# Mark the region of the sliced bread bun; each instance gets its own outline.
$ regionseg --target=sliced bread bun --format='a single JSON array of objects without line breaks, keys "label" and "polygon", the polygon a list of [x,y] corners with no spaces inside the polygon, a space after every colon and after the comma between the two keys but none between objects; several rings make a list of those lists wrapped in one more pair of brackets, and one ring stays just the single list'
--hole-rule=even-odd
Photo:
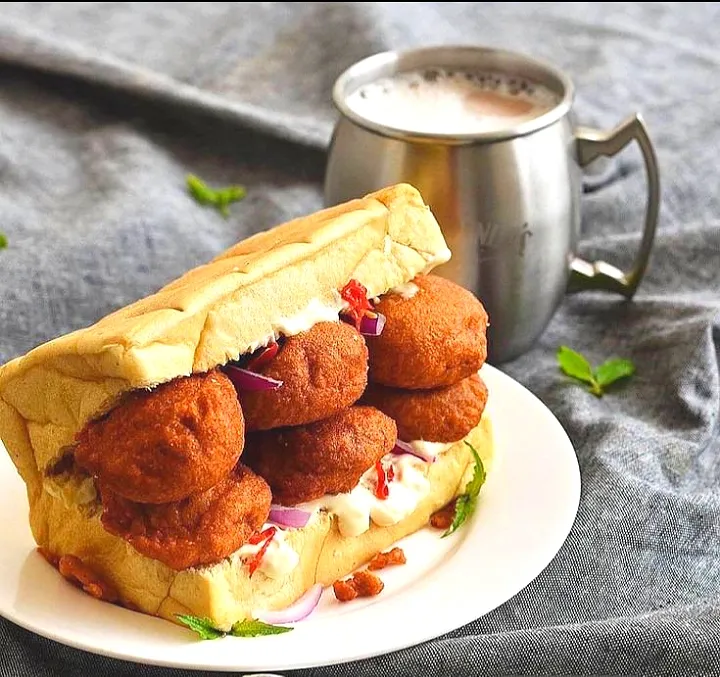
[{"label": "sliced bread bun", "polygon": [[[336,207],[298,219],[246,239],[208,263],[189,272],[152,295],[107,316],[94,325],[53,340],[0,367],[0,437],[27,486],[32,531],[38,545],[59,556],[74,555],[117,588],[123,603],[173,620],[176,612],[205,616],[222,629],[258,610],[286,607],[316,582],[328,585],[392,543],[426,524],[430,514],[455,496],[470,458],[466,445],[457,443],[428,469],[432,487],[415,512],[393,527],[375,527],[355,538],[341,537],[332,515],[320,510],[304,529],[288,531],[288,541],[300,556],[300,564],[284,579],[271,579],[258,572],[251,578],[237,553],[214,565],[177,572],[137,552],[126,541],[107,532],[100,523],[100,506],[90,481],[50,473],[88,421],[108,411],[125,391],[151,387],[187,374],[207,371],[264,345],[286,319],[300,315],[313,304],[332,302],[337,292],[352,278],[366,286],[369,297],[376,297],[447,260],[450,255],[438,225],[419,193],[409,185],[397,185]],[[491,460],[492,444],[489,422],[485,419],[470,435],[485,460]]]},{"label": "sliced bread bun", "polygon": [[[466,444],[459,442],[440,455],[437,461],[428,467],[430,490],[410,515],[395,525],[383,528],[373,524],[365,533],[352,537],[342,536],[333,515],[321,510],[316,513],[306,527],[286,531],[286,541],[300,556],[299,564],[283,578],[272,579],[257,571],[251,578],[238,552],[211,566],[176,571],[139,553],[126,541],[107,532],[101,524],[99,509],[72,503],[56,492],[43,491],[31,508],[31,526],[37,542],[53,553],[75,555],[117,590],[123,603],[147,613],[176,621],[175,614],[189,614],[210,619],[217,628],[227,630],[236,621],[257,615],[259,611],[281,609],[290,605],[315,583],[327,586],[350,573],[377,553],[385,550],[397,541],[425,526],[433,513],[446,504],[464,488],[464,478],[471,456]],[[492,468],[493,450],[490,420],[485,417],[466,438],[477,449],[487,472]]]}]

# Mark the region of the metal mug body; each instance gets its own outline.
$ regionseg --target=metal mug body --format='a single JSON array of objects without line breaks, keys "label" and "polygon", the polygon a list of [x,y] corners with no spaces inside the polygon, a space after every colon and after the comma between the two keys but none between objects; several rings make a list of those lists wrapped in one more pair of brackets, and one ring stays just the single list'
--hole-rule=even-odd
[{"label": "metal mug body", "polygon": [[450,261],[435,271],[457,282],[480,297],[491,319],[488,334],[491,361],[508,360],[527,351],[545,329],[566,292],[580,225],[579,197],[581,188],[581,175],[575,154],[573,130],[566,115],[562,119],[532,134],[492,143],[466,144],[419,143],[387,137],[342,118],[337,125],[330,150],[326,179],[326,201],[332,205],[396,183],[407,182],[417,187],[438,221],[453,255]]},{"label": "metal mug body", "polygon": [[[335,83],[333,97],[340,114],[329,149],[325,180],[325,201],[330,206],[396,183],[408,182],[418,189],[438,220],[452,253],[452,259],[435,271],[476,293],[489,313],[488,348],[490,361],[500,363],[526,352],[543,332],[568,290],[599,289],[631,297],[643,276],[653,242],[659,207],[659,180],[654,152],[640,115],[634,115],[609,133],[577,128],[572,118],[574,87],[568,77],[550,65],[521,54],[482,47],[433,47],[405,52],[386,52],[369,57],[348,68]],[[453,134],[449,120],[447,133],[430,134],[390,128],[363,118],[345,104],[347,96],[359,86],[399,72],[434,67],[477,70],[522,77],[550,89],[557,96],[557,105],[547,112],[509,128],[476,134]],[[602,261],[588,263],[576,255],[581,217],[582,167],[598,157],[614,155],[633,140],[641,146],[648,178],[647,210],[642,240],[632,271],[624,272]]]}]

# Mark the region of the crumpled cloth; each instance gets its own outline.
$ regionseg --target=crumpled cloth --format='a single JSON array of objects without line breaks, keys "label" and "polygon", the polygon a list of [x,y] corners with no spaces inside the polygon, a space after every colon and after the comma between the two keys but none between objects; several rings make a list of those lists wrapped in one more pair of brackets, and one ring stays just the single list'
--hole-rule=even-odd
[{"label": "crumpled cloth", "polygon": [[[533,350],[501,368],[536,393],[560,420],[576,447],[584,487],[573,532],[550,565],[533,583],[501,607],[452,634],[397,653],[350,664],[302,671],[301,675],[513,675],[517,674],[720,675],[720,443],[718,438],[720,329],[720,90],[718,86],[720,5],[709,3],[10,3],[0,7],[0,228],[10,243],[0,254],[0,363],[23,353],[40,342],[95,321],[108,312],[149,293],[247,235],[321,207],[325,153],[335,118],[329,91],[338,74],[357,59],[385,49],[465,42],[514,49],[551,61],[571,75],[577,87],[576,114],[581,124],[609,128],[634,111],[643,111],[661,165],[662,207],[656,246],[646,278],[632,303],[598,293],[568,297]],[[596,181],[589,180],[583,200],[582,255],[628,266],[637,247],[645,200],[645,176],[638,153],[628,149]],[[95,656],[46,640],[3,620],[0,624],[0,675],[193,675]],[[562,343],[580,350],[596,363],[614,354],[634,360],[638,374],[599,400],[559,373],[554,353]],[[226,220],[189,199],[183,181],[189,171],[214,184],[242,183],[249,193]],[[4,519],[26,519],[22,506]]]}]

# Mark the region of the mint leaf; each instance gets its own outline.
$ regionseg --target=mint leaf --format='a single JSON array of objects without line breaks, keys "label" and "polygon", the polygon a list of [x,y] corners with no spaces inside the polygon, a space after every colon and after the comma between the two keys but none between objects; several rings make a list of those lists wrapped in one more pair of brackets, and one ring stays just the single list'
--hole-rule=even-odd
[{"label": "mint leaf", "polygon": [[594,378],[591,365],[584,356],[568,347],[563,345],[558,349],[557,356],[559,365],[563,372],[569,376],[576,379],[589,384],[593,384]]},{"label": "mint leaf", "polygon": [[466,441],[464,442],[470,449],[474,459],[475,465],[473,476],[466,486],[464,493],[473,498],[477,498],[482,487],[486,479],[486,475],[483,463],[473,445]]},{"label": "mint leaf", "polygon": [[189,174],[186,179],[189,192],[198,203],[202,205],[211,205],[215,204],[216,198],[216,193],[203,181],[195,175]]},{"label": "mint leaf", "polygon": [[470,449],[473,456],[475,465],[474,469],[473,476],[466,486],[464,493],[459,496],[456,501],[454,518],[452,523],[442,536],[443,538],[452,534],[472,515],[475,510],[479,493],[486,479],[486,475],[483,463],[474,447],[469,442],[465,441],[465,443]]},{"label": "mint leaf", "polygon": [[635,373],[635,366],[630,360],[624,359],[610,359],[599,366],[594,372],[594,377],[601,388],[605,388],[620,379],[631,376]]},{"label": "mint leaf", "polygon": [[189,174],[186,178],[188,190],[192,197],[201,205],[215,207],[226,219],[229,215],[229,205],[235,202],[242,200],[246,195],[246,189],[241,186],[230,186],[218,189],[214,189],[206,184],[204,181],[195,175]]},{"label": "mint leaf", "polygon": [[210,640],[224,637],[226,633],[214,627],[209,619],[190,615],[176,614],[176,618],[183,624],[198,634],[201,640]]},{"label": "mint leaf", "polygon": [[255,619],[248,619],[236,622],[228,633],[214,627],[209,619],[190,615],[176,614],[176,618],[183,624],[198,634],[201,640],[211,640],[220,638],[230,635],[237,637],[252,637],[282,634],[292,631],[293,627],[271,625]]},{"label": "mint leaf", "polygon": [[8,247],[8,240],[6,236],[1,232],[0,233],[0,250],[4,249]]},{"label": "mint leaf", "polygon": [[635,365],[629,360],[616,358],[608,360],[595,369],[584,356],[566,346],[562,346],[558,349],[557,357],[560,368],[564,373],[588,385],[588,390],[597,397],[602,397],[607,387],[619,379],[630,376],[635,373]]},{"label": "mint leaf", "polygon": [[292,631],[292,627],[274,625],[265,623],[255,619],[247,619],[240,622],[236,622],[232,627],[229,634],[236,637],[252,637],[283,634]]}]

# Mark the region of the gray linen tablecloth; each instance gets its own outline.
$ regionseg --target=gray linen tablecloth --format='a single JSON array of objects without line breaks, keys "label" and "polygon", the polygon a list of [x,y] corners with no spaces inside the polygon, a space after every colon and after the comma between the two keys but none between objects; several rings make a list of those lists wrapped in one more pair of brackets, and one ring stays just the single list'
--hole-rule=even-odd
[{"label": "gray linen tablecloth", "polygon": [[[325,152],[335,117],[329,95],[334,78],[356,59],[381,50],[433,44],[470,43],[517,49],[554,62],[575,78],[579,122],[609,128],[632,111],[643,110],[659,155],[664,188],[656,250],[643,287],[632,304],[598,294],[568,298],[534,350],[502,368],[538,395],[558,417],[576,445],[584,489],[575,528],[554,561],[530,586],[500,608],[448,636],[386,657],[312,671],[313,675],[720,674],[720,444],[718,437],[720,330],[720,75],[720,5],[711,3],[1,3],[0,8],[0,227],[10,244],[0,255],[0,362],[20,354],[44,340],[88,324],[112,310],[145,295],[248,234],[321,207]],[[644,209],[644,172],[636,154],[627,151],[585,195],[582,253],[624,263],[631,261]],[[2,621],[0,625],[0,675],[166,675],[179,673],[94,656],[56,644]],[[614,354],[634,359],[639,373],[611,396],[598,400],[558,375],[554,351],[564,342],[599,360]],[[249,192],[227,221],[194,203],[184,191],[184,176],[191,170],[215,184],[243,183]],[[23,505],[3,519],[26,519]]]}]

